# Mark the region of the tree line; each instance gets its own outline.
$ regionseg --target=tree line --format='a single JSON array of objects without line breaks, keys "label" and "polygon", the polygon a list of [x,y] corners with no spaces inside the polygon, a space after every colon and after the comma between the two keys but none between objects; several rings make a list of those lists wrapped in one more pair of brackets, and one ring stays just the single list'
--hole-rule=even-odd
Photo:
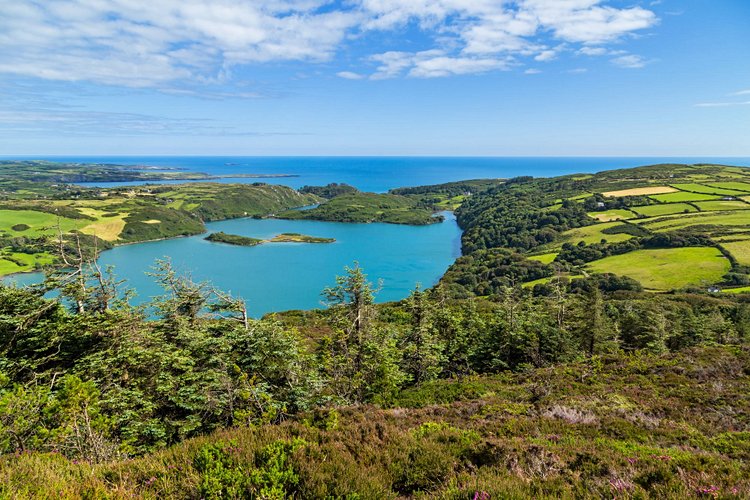
[{"label": "tree line", "polygon": [[[543,291],[506,286],[489,298],[453,299],[442,285],[425,291],[418,287],[405,300],[396,303],[376,304],[377,288],[358,265],[346,269],[335,285],[322,291],[326,308],[308,313],[296,327],[291,315],[279,314],[263,319],[249,319],[243,300],[177,273],[168,261],[158,262],[151,273],[165,291],[148,306],[130,306],[129,293],[111,272],[94,267],[85,259],[50,277],[45,286],[30,288],[0,286],[0,452],[56,451],[68,457],[96,461],[139,455],[219,428],[280,422],[316,408],[371,403],[387,407],[395,404],[401,391],[433,380],[522,370],[616,352],[642,350],[662,352],[704,343],[744,344],[750,334],[750,303],[737,299],[720,299],[690,294],[656,297],[627,292],[603,293],[597,277],[570,283],[564,278],[553,278]],[[59,295],[53,299],[43,297],[50,289]]]}]

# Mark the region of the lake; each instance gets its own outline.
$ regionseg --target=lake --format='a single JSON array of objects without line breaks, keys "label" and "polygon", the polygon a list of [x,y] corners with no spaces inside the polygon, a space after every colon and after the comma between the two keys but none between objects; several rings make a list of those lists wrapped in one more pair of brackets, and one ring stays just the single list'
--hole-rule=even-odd
[{"label": "lake", "polygon": [[[335,276],[344,274],[344,268],[358,261],[373,283],[382,278],[382,288],[377,297],[378,302],[403,299],[418,282],[425,287],[433,286],[460,253],[460,230],[452,213],[444,212],[445,222],[426,226],[410,226],[378,223],[362,224],[266,219],[235,219],[207,224],[208,230],[266,239],[285,232],[296,232],[313,236],[335,238],[337,242],[328,244],[268,243],[252,247],[242,247],[204,241],[205,235],[122,246],[103,252],[99,263],[114,266],[117,276],[127,280],[127,286],[138,291],[133,303],[144,303],[162,291],[146,273],[157,259],[168,257],[179,271],[191,274],[195,281],[209,280],[219,289],[230,292],[246,300],[250,314],[257,317],[267,312],[321,307],[321,289],[335,284]],[[13,276],[9,279],[22,284],[38,282],[42,276],[35,274]]]}]

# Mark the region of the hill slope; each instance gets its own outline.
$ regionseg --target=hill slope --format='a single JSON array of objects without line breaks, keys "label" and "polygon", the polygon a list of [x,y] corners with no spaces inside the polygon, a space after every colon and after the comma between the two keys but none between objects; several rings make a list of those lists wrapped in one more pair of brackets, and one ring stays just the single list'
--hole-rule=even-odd
[{"label": "hill slope", "polygon": [[221,431],[139,459],[98,465],[72,462],[56,454],[7,456],[0,459],[0,493],[3,497],[214,498],[287,498],[392,498],[417,496],[435,498],[688,498],[697,497],[746,498],[750,493],[750,357],[748,349],[707,347],[664,356],[612,356],[520,374],[433,382],[401,393],[397,408],[354,407],[306,414],[279,425]]}]

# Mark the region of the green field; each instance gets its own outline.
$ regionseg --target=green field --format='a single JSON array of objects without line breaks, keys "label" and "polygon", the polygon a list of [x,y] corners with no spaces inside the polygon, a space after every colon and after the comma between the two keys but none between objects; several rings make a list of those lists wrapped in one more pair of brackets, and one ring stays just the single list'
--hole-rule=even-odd
[{"label": "green field", "polygon": [[717,201],[713,201],[695,202],[695,205],[699,207],[701,211],[720,211],[743,210],[750,209],[750,204],[740,201],[728,201],[721,200]]},{"label": "green field", "polygon": [[540,262],[544,264],[548,264],[554,261],[558,254],[557,252],[552,252],[554,253],[548,253],[539,255],[529,256],[528,258],[531,260],[535,260]]},{"label": "green field", "polygon": [[[554,276],[542,278],[528,282],[522,283],[522,288],[528,289],[532,288],[538,284],[546,284],[552,281],[556,277]],[[561,277],[571,281],[575,279],[580,279],[585,276],[578,274],[565,274],[561,276]]]},{"label": "green field", "polygon": [[[63,232],[68,232],[75,229],[79,229],[91,223],[93,221],[83,220],[75,220],[57,216],[49,213],[27,210],[0,210],[0,231],[4,232],[11,236],[39,236],[45,234],[56,234],[58,225]],[[12,228],[19,224],[24,224],[30,227],[24,230],[18,231]]]},{"label": "green field", "polygon": [[743,211],[731,211],[729,212],[701,213],[697,213],[685,215],[679,215],[663,218],[646,219],[640,223],[648,229],[659,232],[686,228],[692,226],[714,225],[717,226],[742,226],[746,227],[750,226],[750,217]]},{"label": "green field", "polygon": [[603,238],[611,243],[629,240],[632,236],[624,233],[616,234],[611,234],[601,233],[602,230],[620,225],[618,221],[587,226],[566,231],[562,235],[562,239],[554,244],[553,247],[557,248],[561,247],[563,243],[568,242],[576,244],[582,240],[587,244],[599,243]]},{"label": "green field", "polygon": [[587,215],[602,222],[607,222],[619,220],[625,220],[635,218],[636,214],[628,210],[622,209],[615,209],[611,210],[597,212],[589,212]]},{"label": "green field", "polygon": [[688,183],[686,184],[673,184],[672,186],[683,191],[689,191],[697,193],[720,195],[740,195],[745,194],[744,192],[735,190],[716,187],[695,183]]},{"label": "green field", "polygon": [[682,288],[691,285],[706,285],[720,282],[723,275],[730,270],[730,262],[716,248],[708,247],[681,248],[637,250],[626,254],[613,256],[589,263],[587,267],[593,272],[602,273],[612,273],[632,278],[638,281],[647,289],[662,291]]},{"label": "green field", "polygon": [[649,217],[669,215],[690,212],[697,212],[696,208],[689,204],[683,203],[671,203],[665,204],[649,205],[636,207],[632,207],[633,212]]},{"label": "green field", "polygon": [[14,252],[8,253],[0,254],[0,276],[16,273],[26,272],[35,270],[37,265],[47,265],[53,263],[53,257],[47,253],[29,254]]},{"label": "green field", "polygon": [[651,199],[665,203],[673,203],[699,201],[712,200],[718,199],[716,195],[701,194],[685,192],[678,192],[659,195],[654,195],[650,196]]},{"label": "green field", "polygon": [[706,185],[721,188],[749,192],[750,192],[750,183],[744,182],[711,182]]},{"label": "green field", "polygon": [[733,294],[746,293],[750,293],[750,286],[745,286],[747,287],[742,287],[726,289],[723,289],[722,292],[727,293]]},{"label": "green field", "polygon": [[750,266],[750,239],[740,241],[722,243],[721,246],[731,253],[740,265]]}]

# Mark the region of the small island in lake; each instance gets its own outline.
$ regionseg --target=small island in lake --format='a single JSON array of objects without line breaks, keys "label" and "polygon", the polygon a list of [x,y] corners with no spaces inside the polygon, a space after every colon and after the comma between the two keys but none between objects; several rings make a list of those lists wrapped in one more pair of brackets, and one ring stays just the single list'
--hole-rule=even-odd
[{"label": "small island in lake", "polygon": [[207,236],[205,240],[217,243],[222,243],[240,246],[253,246],[265,243],[282,243],[286,242],[303,243],[332,243],[337,241],[333,238],[316,237],[297,233],[284,233],[277,235],[270,239],[265,240],[220,232],[216,232]]},{"label": "small island in lake", "polygon": [[264,240],[221,232],[216,232],[208,235],[205,240],[217,243],[223,243],[240,246],[254,246],[263,243]]},{"label": "small island in lake", "polygon": [[309,243],[332,243],[336,241],[334,238],[316,237],[302,234],[298,233],[283,233],[274,237],[267,241],[272,242],[286,242]]}]

